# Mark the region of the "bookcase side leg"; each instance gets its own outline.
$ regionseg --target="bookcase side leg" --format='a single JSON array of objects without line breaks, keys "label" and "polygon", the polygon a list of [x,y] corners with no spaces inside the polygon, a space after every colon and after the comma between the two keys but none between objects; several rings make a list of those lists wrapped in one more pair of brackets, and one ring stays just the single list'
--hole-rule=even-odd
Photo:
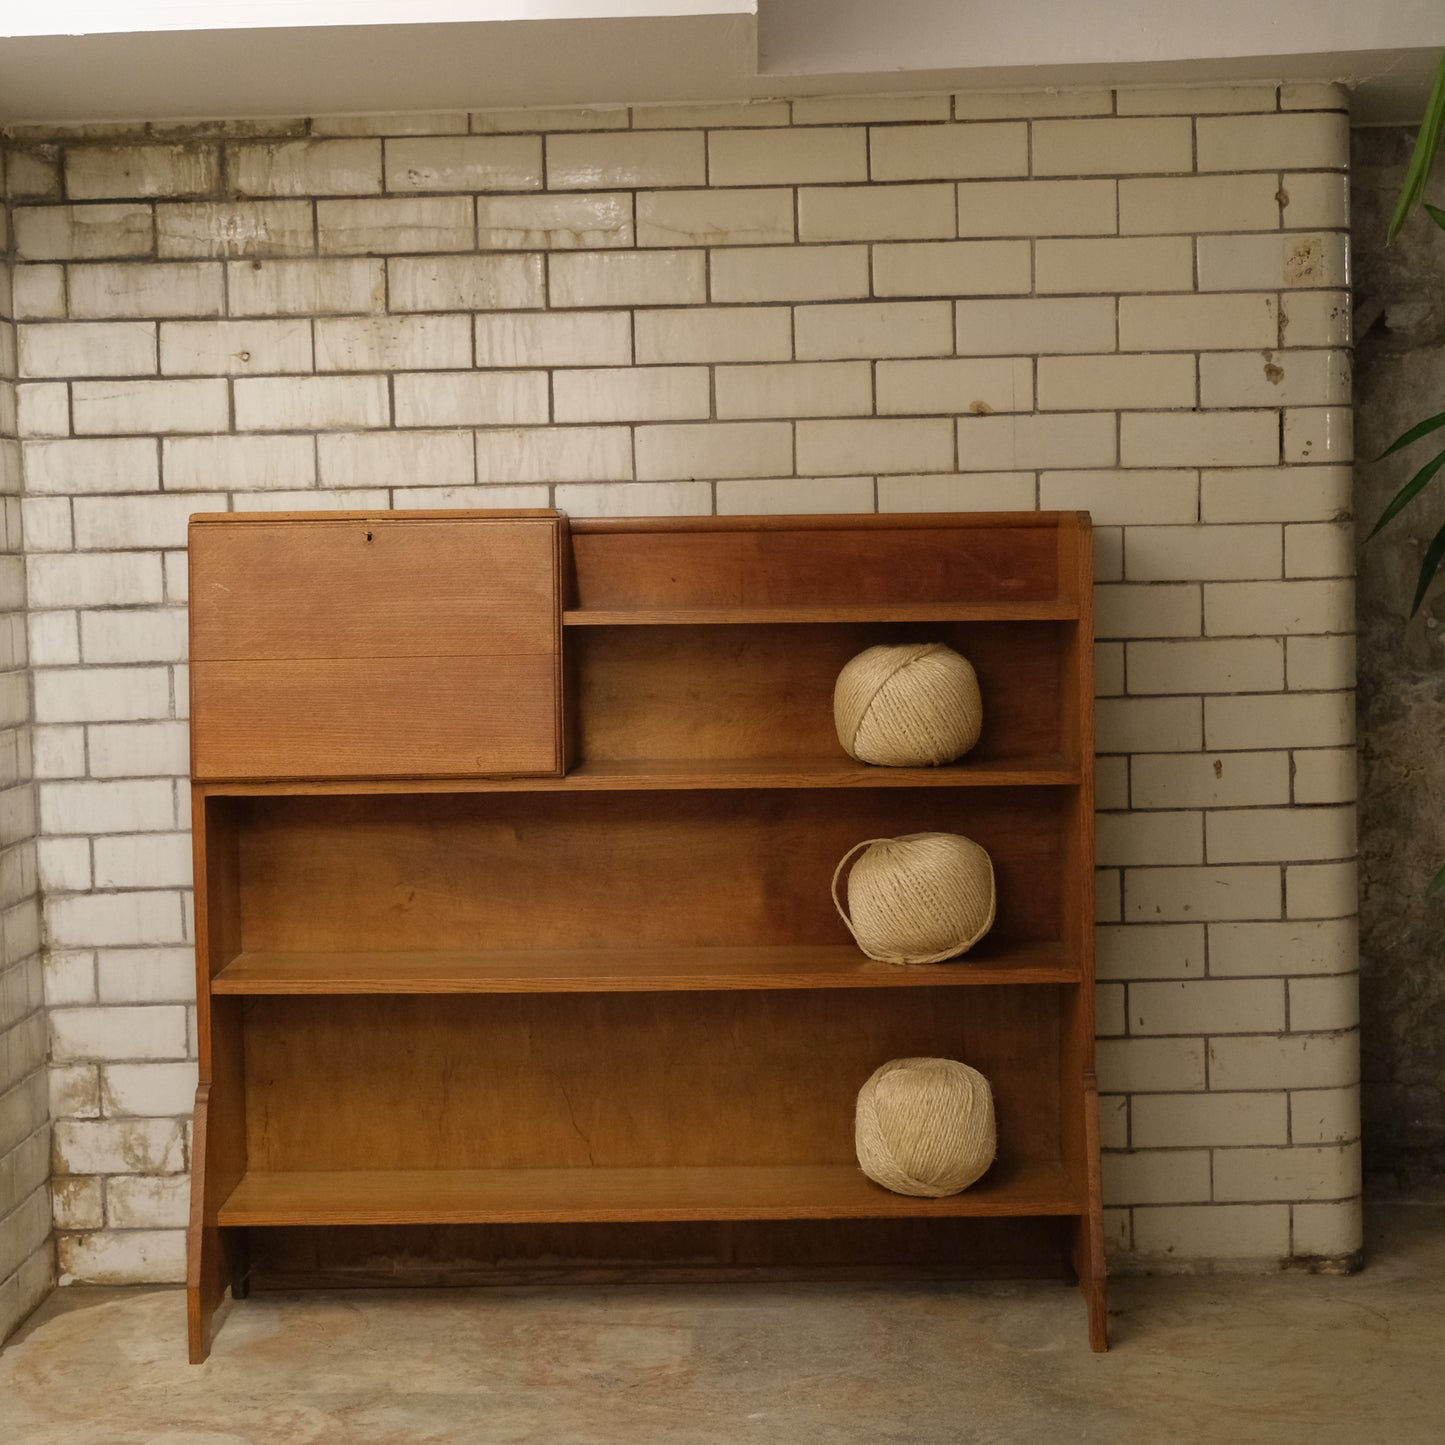
[{"label": "bookcase side leg", "polygon": [[246,1154],[243,999],[214,997],[211,990],[211,975],[240,951],[238,846],[234,821],[207,800],[203,788],[193,787],[193,834],[196,886],[198,1071],[191,1166],[192,1174],[187,1259],[188,1344],[191,1362],[202,1363],[209,1353],[213,1319],[229,1285],[235,1298],[245,1293],[247,1258],[245,1230],[221,1230],[218,1221],[219,1209],[245,1172]]},{"label": "bookcase side leg", "polygon": [[213,1319],[229,1287],[237,1300],[247,1293],[249,1254],[245,1229],[222,1229],[217,1222],[218,1210],[245,1170],[236,1146],[244,1137],[237,1126],[243,1123],[237,1102],[229,1107],[213,1095],[211,1083],[201,1082],[196,1097],[188,1246],[188,1343],[191,1363],[202,1363],[209,1354]]},{"label": "bookcase side leg", "polygon": [[208,1207],[206,1196],[206,1162],[210,1135],[209,1120],[209,1083],[198,1084],[195,1103],[190,1211],[187,1246],[187,1299],[189,1359],[192,1364],[203,1363],[210,1353],[213,1316],[222,1299],[225,1286],[222,1273],[220,1231],[216,1224],[207,1222],[208,1215],[214,1217],[214,1206]]},{"label": "bookcase side leg", "polygon": [[1087,1170],[1085,1212],[1076,1220],[1073,1261],[1086,1304],[1090,1344],[1095,1353],[1108,1350],[1107,1291],[1107,1272],[1102,1214],[1097,1082],[1093,1073],[1086,1075],[1084,1095],[1085,1120],[1084,1124]]},{"label": "bookcase side leg", "polygon": [[1069,667],[1075,712],[1072,739],[1082,771],[1069,838],[1069,876],[1075,895],[1071,934],[1080,958],[1081,982],[1069,1026],[1063,1094],[1083,1110],[1081,1119],[1070,1110],[1064,1126],[1065,1153],[1071,1159],[1075,1179],[1083,1185],[1082,1211],[1074,1225],[1073,1263],[1086,1303],[1091,1348],[1098,1353],[1107,1350],[1106,1261],[1103,1230],[1098,1087],[1094,1064],[1095,1031],[1094,990],[1095,843],[1094,626],[1092,522],[1087,512],[1075,513],[1072,540],[1073,589],[1079,604],[1079,615]]},{"label": "bookcase side leg", "polygon": [[1107,1311],[1107,1288],[1105,1276],[1101,1275],[1085,1283],[1084,1288],[1091,1350],[1098,1353],[1107,1352],[1109,1348]]}]

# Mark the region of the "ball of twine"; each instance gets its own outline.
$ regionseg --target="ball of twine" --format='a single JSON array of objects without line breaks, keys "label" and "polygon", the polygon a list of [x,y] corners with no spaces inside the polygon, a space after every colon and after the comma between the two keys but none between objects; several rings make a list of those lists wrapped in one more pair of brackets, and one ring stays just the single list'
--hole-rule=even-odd
[{"label": "ball of twine", "polygon": [[866,1176],[889,1190],[910,1196],[943,1197],[959,1193],[986,1173],[996,1154],[995,1112],[989,1084],[981,1073],[958,1061],[939,1058],[903,1058],[885,1063],[870,1076],[858,1095],[855,1120],[855,1142],[859,1164]]},{"label": "ball of twine", "polygon": [[937,765],[953,761],[976,745],[982,727],[982,705],[976,673],[967,659],[941,643],[873,646],[854,657],[843,668],[834,687],[834,715],[838,738],[845,751],[860,762],[891,766]]},{"label": "ball of twine", "polygon": [[[831,886],[836,909],[864,953],[875,960],[901,964],[939,962],[967,951],[983,937],[994,922],[996,903],[994,875],[988,852],[968,838],[949,833],[922,833],[890,839],[871,839],[855,845],[837,865]],[[847,879],[847,909],[839,899],[839,882],[853,857],[862,851]]]}]

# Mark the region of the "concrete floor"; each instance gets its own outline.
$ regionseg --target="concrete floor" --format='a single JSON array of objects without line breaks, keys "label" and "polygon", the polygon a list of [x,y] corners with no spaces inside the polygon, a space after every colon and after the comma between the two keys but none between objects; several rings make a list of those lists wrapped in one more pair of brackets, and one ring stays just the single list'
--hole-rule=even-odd
[{"label": "concrete floor", "polygon": [[183,1296],[173,1289],[60,1290],[0,1355],[0,1440],[6,1445],[431,1445],[434,1441],[494,1445],[734,1445],[1062,1445],[1066,1442],[1262,1445],[1445,1442],[1445,1208],[1390,1206],[1373,1210],[1370,1266],[1354,1278],[1288,1275],[1121,1279],[1113,1282],[1112,1353],[1089,1354],[1078,1293],[1050,1284],[885,1287],[821,1286],[484,1290],[255,1296],[229,1309],[207,1366],[185,1365]]}]

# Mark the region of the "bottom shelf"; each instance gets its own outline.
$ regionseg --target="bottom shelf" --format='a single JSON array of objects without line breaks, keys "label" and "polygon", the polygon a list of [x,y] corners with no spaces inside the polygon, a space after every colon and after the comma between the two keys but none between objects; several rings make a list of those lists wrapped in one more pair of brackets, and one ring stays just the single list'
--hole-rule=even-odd
[{"label": "bottom shelf", "polygon": [[247,1173],[219,1210],[220,1226],[272,1226],[412,1224],[465,1224],[942,1217],[1064,1216],[1079,1214],[1083,1206],[1063,1167],[1054,1160],[996,1164],[986,1177],[964,1193],[939,1200],[893,1194],[872,1183],[853,1165],[826,1165],[306,1172]]}]

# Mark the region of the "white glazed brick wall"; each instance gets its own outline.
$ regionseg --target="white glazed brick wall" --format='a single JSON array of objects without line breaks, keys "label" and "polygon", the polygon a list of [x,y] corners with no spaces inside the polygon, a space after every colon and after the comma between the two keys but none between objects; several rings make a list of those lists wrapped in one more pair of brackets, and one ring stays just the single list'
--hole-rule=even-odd
[{"label": "white glazed brick wall", "polygon": [[152,132],[20,135],[12,178],[31,616],[56,1120],[57,1217],[65,1275],[89,1280],[179,1277],[194,1063],[186,796],[185,523],[193,509],[556,505],[578,515],[1089,508],[1098,526],[1099,1032],[1111,1245],[1118,1260],[1343,1257],[1358,1247],[1346,129],[1342,94],[1325,86],[775,101],[746,105],[384,118],[204,129],[167,140]]},{"label": "white glazed brick wall", "polygon": [[8,211],[0,202],[0,1341],[4,1340],[52,1287],[55,1275],[48,1183],[51,1147],[45,1064],[48,1044],[43,1004],[35,834],[35,792],[31,779],[28,685],[24,612],[25,582],[21,530],[21,455],[16,433],[16,356]]}]

